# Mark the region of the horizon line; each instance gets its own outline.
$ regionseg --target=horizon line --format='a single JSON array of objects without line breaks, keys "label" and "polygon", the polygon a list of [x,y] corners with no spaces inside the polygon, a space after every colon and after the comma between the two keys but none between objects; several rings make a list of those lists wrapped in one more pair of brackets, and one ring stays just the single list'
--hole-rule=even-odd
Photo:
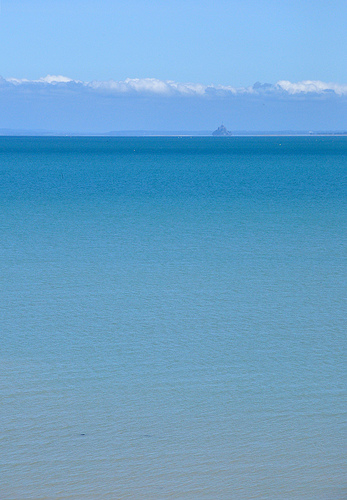
[{"label": "horizon line", "polygon": [[180,136],[188,137],[192,136],[199,137],[211,137],[222,138],[246,136],[313,136],[317,135],[322,136],[329,136],[333,135],[342,136],[347,136],[347,130],[303,130],[299,131],[289,130],[265,130],[261,131],[247,130],[236,130],[231,132],[232,135],[226,136],[212,136],[213,131],[201,130],[165,130],[161,131],[157,130],[121,130],[105,132],[82,132],[38,130],[32,129],[12,129],[0,128],[0,137],[182,137]]}]

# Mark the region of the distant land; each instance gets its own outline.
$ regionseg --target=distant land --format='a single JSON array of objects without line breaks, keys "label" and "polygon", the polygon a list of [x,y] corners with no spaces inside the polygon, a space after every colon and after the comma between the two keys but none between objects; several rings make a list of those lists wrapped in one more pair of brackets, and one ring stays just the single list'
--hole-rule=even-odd
[{"label": "distant land", "polygon": [[172,135],[209,136],[224,122],[225,129],[235,135],[305,135],[311,131],[318,133],[345,133],[347,129],[347,85],[317,81],[292,82],[280,81],[275,84],[256,82],[253,86],[240,88],[217,85],[206,86],[199,83],[185,83],[158,80],[153,78],[85,82],[75,80],[59,75],[48,75],[37,80],[9,78],[0,78],[0,128],[7,131],[1,135],[60,135],[131,136]]},{"label": "distant land", "polygon": [[231,131],[228,131],[226,127],[223,124],[220,126],[213,132],[212,133],[213,136],[221,136],[226,137],[231,136],[233,135]]},{"label": "distant land", "polygon": [[335,136],[347,136],[347,131],[293,131],[289,130],[275,131],[253,131],[235,130],[225,135],[221,134],[214,134],[212,130],[205,130],[195,131],[190,130],[186,131],[180,130],[169,131],[147,130],[129,130],[111,131],[99,133],[91,132],[81,132],[59,131],[42,130],[10,129],[2,128],[0,131],[0,136],[78,136],[113,137],[140,137],[163,136],[202,136],[206,137],[213,136],[225,137],[246,136],[310,136],[314,135]]}]

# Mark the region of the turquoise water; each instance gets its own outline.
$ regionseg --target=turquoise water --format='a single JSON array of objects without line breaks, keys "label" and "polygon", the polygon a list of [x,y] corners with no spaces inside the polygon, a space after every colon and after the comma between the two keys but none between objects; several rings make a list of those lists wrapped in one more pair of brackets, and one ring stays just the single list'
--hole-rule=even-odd
[{"label": "turquoise water", "polygon": [[346,347],[347,139],[343,137],[170,138],[1,138],[0,142],[1,326],[0,496],[1,500],[230,499],[342,500],[346,498]]}]

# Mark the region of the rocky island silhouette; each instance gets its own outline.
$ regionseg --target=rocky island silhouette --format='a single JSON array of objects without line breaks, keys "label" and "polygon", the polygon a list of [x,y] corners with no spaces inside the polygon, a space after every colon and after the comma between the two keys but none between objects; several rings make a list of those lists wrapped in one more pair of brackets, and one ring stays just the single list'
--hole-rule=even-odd
[{"label": "rocky island silhouette", "polygon": [[223,124],[216,129],[212,134],[214,136],[232,136],[232,132],[228,131],[224,125]]}]

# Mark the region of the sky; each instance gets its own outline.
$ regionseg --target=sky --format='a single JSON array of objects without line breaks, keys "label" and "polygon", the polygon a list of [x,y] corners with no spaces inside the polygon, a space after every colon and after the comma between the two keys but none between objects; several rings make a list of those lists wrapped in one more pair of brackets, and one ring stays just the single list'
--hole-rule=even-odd
[{"label": "sky", "polygon": [[[347,129],[347,50],[347,2],[340,0],[212,0],[122,0],[1,0],[0,27],[0,128],[93,131],[154,129],[163,130],[207,130],[216,128],[222,121],[231,129],[265,130],[288,129],[338,130]],[[272,84],[267,87],[253,86],[256,82]]]}]

